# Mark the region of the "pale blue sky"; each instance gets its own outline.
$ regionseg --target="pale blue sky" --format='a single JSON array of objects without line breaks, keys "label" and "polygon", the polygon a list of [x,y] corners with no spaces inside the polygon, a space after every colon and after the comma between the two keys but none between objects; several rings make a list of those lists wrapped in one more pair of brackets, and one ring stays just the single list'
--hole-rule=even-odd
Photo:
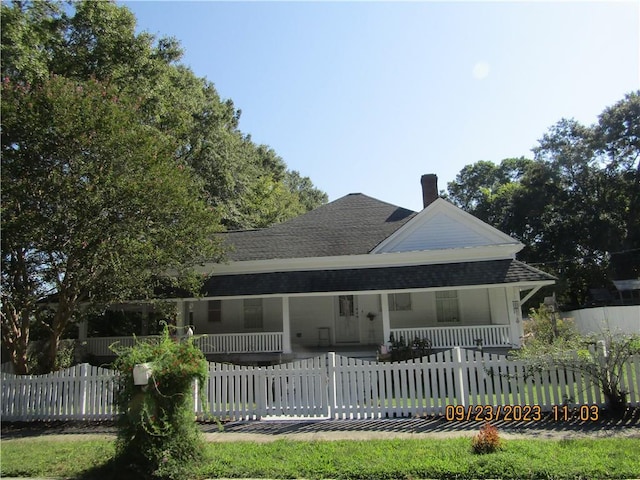
[{"label": "pale blue sky", "polygon": [[137,16],[139,28],[156,35],[177,37],[185,50],[183,61],[198,75],[213,82],[222,98],[230,98],[242,112],[240,129],[258,143],[270,145],[291,168],[308,177],[333,200],[354,191],[414,210],[422,209],[419,179],[423,173],[437,173],[441,190],[466,165],[481,160],[500,161],[506,157],[532,156],[531,149],[548,129],[562,118],[574,118],[585,124],[595,123],[600,112],[640,86],[640,2],[453,2],[291,2],[140,1],[123,3]]}]

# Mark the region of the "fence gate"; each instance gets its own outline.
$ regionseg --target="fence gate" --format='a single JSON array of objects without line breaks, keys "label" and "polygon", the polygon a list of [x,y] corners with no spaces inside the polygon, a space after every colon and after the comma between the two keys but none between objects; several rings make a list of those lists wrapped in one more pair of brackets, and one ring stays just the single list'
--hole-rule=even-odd
[{"label": "fence gate", "polygon": [[269,367],[251,367],[214,363],[210,364],[209,380],[205,390],[205,396],[209,401],[208,410],[213,416],[223,419],[258,419],[268,417],[299,417],[320,418],[329,416],[329,401],[327,363],[327,354],[317,357]]},{"label": "fence gate", "polygon": [[325,354],[321,356],[286,364],[278,365],[265,368],[261,385],[263,389],[264,409],[260,411],[263,417],[275,416],[302,417],[329,417],[329,403],[327,365],[327,358]]}]

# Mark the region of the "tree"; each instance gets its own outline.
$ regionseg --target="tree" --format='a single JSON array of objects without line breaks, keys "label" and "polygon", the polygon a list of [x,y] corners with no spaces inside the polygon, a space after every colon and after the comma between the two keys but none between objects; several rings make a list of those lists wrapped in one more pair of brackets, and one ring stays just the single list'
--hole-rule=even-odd
[{"label": "tree", "polygon": [[[18,373],[26,373],[30,324],[35,321],[45,326],[50,334],[45,368],[54,369],[59,339],[65,328],[79,316],[83,302],[110,302],[149,297],[170,270],[183,285],[189,277],[184,275],[192,265],[219,255],[220,250],[213,239],[220,220],[202,198],[202,184],[186,164],[175,161],[175,140],[156,129],[140,123],[136,113],[136,102],[98,81],[79,82],[54,76],[42,82],[31,85],[5,78],[2,87],[2,231],[2,337]],[[47,314],[47,302],[56,303],[52,315]]]},{"label": "tree", "polygon": [[640,210],[634,206],[640,205],[640,90],[626,95],[625,98],[603,111],[595,128],[594,135],[595,142],[601,163],[605,164],[605,174],[609,182],[607,193],[613,197],[621,210],[612,212],[620,216],[620,222],[625,225],[624,234],[620,239],[619,251],[611,255],[611,269],[621,278],[638,278],[640,274]]},{"label": "tree", "polygon": [[[67,5],[55,0],[5,2],[0,5],[2,45],[1,53],[3,158],[2,332],[18,371],[25,371],[30,328],[35,322],[48,328],[51,338],[47,364],[52,367],[58,340],[66,325],[80,314],[79,306],[85,302],[114,301],[148,295],[161,270],[219,254],[210,243],[210,235],[220,223],[229,228],[255,228],[292,217],[327,200],[308,183],[301,192],[287,184],[286,164],[268,147],[256,144],[238,128],[240,112],[229,99],[221,99],[212,83],[180,63],[182,51],[178,40],[135,32],[136,19],[128,9],[112,2],[79,1]],[[52,318],[47,316],[44,300],[54,293],[58,308]]]},{"label": "tree", "polygon": [[303,177],[299,172],[294,170],[295,171],[287,171],[285,177],[284,182],[287,188],[292,192],[297,195],[300,203],[304,212],[309,211],[329,201],[326,193],[316,188],[309,177]]},{"label": "tree", "polygon": [[545,133],[534,150],[535,159],[506,159],[498,165],[485,161],[466,166],[449,186],[450,199],[461,207],[523,242],[525,246],[521,255],[524,260],[542,267],[559,278],[559,299],[563,304],[577,306],[586,303],[590,288],[610,286],[611,280],[636,278],[640,272],[640,214],[634,206],[640,202],[639,154],[640,96],[636,91],[602,113],[597,124],[587,127],[574,120],[562,119]]},{"label": "tree", "polygon": [[172,38],[157,38],[145,32],[135,33],[136,18],[127,8],[111,2],[80,1],[74,3],[72,9],[64,9],[55,0],[45,0],[37,2],[14,2],[10,5],[2,4],[2,76],[32,82],[45,78],[51,73],[82,81],[96,79],[118,90],[120,95],[139,99],[137,112],[141,121],[174,138],[177,157],[190,166],[203,179],[210,203],[220,212],[223,224],[230,229],[259,227],[290,218],[326,202],[326,196],[316,195],[312,184],[304,184],[305,192],[291,190],[285,180],[288,173],[284,162],[269,147],[257,144],[239,130],[240,112],[230,99],[222,100],[211,81],[198,77],[188,68],[180,63],[182,52],[179,42]]}]

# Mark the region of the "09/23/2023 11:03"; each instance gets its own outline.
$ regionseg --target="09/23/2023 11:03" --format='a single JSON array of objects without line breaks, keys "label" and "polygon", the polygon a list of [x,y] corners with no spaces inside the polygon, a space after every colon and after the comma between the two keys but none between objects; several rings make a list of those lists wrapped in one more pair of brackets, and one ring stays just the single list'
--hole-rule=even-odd
[{"label": "09/23/2023 11:03", "polygon": [[587,421],[599,421],[600,409],[597,405],[583,405],[573,408],[566,405],[557,405],[553,406],[549,415],[543,413],[541,406],[537,405],[503,405],[493,406],[489,405],[481,406],[447,405],[445,408],[445,420],[450,421],[503,421],[507,422],[512,421],[523,421],[527,422],[531,421],[535,422],[550,419],[558,422],[574,420]]}]

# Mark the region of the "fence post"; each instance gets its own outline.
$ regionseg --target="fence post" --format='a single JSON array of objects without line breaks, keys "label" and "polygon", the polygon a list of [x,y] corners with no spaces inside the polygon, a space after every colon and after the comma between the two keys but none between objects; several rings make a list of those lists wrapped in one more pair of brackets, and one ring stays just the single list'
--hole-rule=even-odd
[{"label": "fence post", "polygon": [[466,386],[465,377],[462,362],[462,350],[459,346],[453,347],[453,366],[457,395],[457,404],[459,405],[466,406],[468,402],[468,394]]},{"label": "fence post", "polygon": [[193,379],[192,384],[193,401],[194,413],[196,417],[200,416],[202,418],[204,412],[203,411],[202,405],[199,404],[199,383],[197,379]]},{"label": "fence post", "polygon": [[87,363],[83,363],[80,367],[80,404],[81,402],[80,409],[81,419],[86,419],[87,390],[88,374]]},{"label": "fence post", "polygon": [[268,415],[269,412],[268,407],[268,394],[267,390],[269,387],[265,367],[251,367],[251,371],[254,379],[255,397],[255,404],[256,406],[254,414],[259,421],[264,416]]},{"label": "fence post", "polygon": [[327,372],[328,394],[328,402],[327,409],[329,418],[335,419],[337,405],[336,392],[336,356],[335,352],[328,352],[327,357]]}]

